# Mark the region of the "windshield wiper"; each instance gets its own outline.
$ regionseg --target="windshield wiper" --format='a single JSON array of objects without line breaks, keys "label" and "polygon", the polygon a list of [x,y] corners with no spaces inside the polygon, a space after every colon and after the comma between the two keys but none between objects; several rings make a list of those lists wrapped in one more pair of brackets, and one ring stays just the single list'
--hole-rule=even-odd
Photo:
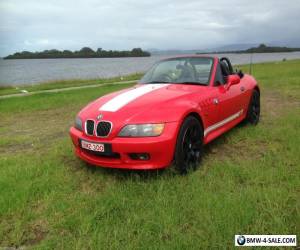
[{"label": "windshield wiper", "polygon": [[152,81],[148,82],[145,82],[145,84],[153,84],[158,83],[156,84],[165,83],[169,83],[171,82],[163,81]]},{"label": "windshield wiper", "polygon": [[207,86],[207,84],[199,82],[187,81],[183,82],[174,82],[174,84],[185,84],[196,85],[200,85]]}]

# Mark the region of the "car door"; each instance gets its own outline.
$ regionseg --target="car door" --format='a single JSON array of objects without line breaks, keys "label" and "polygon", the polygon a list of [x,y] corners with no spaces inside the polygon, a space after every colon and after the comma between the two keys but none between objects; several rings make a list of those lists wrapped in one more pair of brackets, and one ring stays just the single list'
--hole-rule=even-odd
[{"label": "car door", "polygon": [[[228,78],[228,74],[224,75],[220,65],[218,62],[214,79],[214,83],[212,88],[209,102],[210,102],[209,116],[211,116],[211,121],[214,121],[207,126],[204,134],[208,135],[213,132],[218,132],[211,136],[213,137],[217,136],[228,123],[236,119],[242,115],[243,107],[241,91],[241,83],[234,84],[229,86]],[[215,114],[211,114],[212,111]]]},{"label": "car door", "polygon": [[227,121],[229,121],[236,118],[233,117],[237,117],[240,116],[243,111],[243,107],[241,91],[241,83],[229,86],[229,83],[225,83],[225,84],[218,87],[218,97],[217,97],[219,104],[219,115],[220,121],[224,121],[224,125]]},{"label": "car door", "polygon": [[[214,81],[214,85],[217,90],[216,99],[215,97],[214,101],[218,107],[218,122],[214,125],[213,129],[217,129],[223,127],[229,122],[235,119],[241,115],[241,110],[243,109],[243,105],[241,101],[241,87],[242,87],[240,83],[229,86],[228,77],[230,75],[230,71],[225,63],[222,66],[222,62],[218,61]],[[230,68],[232,68],[231,65],[230,63]]]},{"label": "car door", "polygon": [[201,98],[199,102],[199,107],[201,107],[201,112],[204,117],[204,124],[205,128],[204,135],[208,134],[210,130],[205,130],[208,128],[219,122],[219,114],[218,97],[219,93],[218,88],[214,87],[207,87],[208,89],[207,94],[205,99]]}]

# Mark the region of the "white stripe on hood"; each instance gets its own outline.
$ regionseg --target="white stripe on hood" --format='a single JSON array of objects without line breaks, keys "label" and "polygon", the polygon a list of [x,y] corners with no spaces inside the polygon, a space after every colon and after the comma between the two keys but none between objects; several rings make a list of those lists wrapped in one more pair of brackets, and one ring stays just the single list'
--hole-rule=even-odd
[{"label": "white stripe on hood", "polygon": [[163,87],[169,85],[167,84],[144,84],[143,86],[139,87],[133,89],[120,94],[114,97],[99,108],[99,111],[109,111],[114,112],[118,110],[130,102],[146,94]]}]

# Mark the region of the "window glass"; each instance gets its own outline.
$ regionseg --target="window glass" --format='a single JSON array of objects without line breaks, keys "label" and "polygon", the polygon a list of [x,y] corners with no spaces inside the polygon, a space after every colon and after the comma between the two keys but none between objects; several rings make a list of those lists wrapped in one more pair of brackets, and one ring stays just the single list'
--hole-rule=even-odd
[{"label": "window glass", "polygon": [[209,83],[210,76],[213,63],[213,58],[205,57],[185,57],[183,58],[174,58],[161,61],[154,65],[143,77],[140,82],[143,83],[193,83],[197,84],[206,85]]},{"label": "window glass", "polygon": [[215,86],[222,84],[222,85],[225,84],[225,80],[221,70],[220,64],[218,63],[216,71],[215,82],[214,80]]}]

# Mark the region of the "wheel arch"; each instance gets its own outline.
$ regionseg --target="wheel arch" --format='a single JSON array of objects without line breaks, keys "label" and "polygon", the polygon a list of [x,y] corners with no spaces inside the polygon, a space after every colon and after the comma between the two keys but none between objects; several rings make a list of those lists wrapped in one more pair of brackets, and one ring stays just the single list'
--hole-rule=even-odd
[{"label": "wheel arch", "polygon": [[187,117],[191,116],[194,117],[199,121],[201,125],[203,130],[204,130],[204,125],[203,120],[201,116],[198,112],[192,111],[188,113],[183,117],[181,124]]},{"label": "wheel arch", "polygon": [[258,91],[258,92],[260,96],[260,89],[258,85],[255,85],[253,89],[254,90]]}]

